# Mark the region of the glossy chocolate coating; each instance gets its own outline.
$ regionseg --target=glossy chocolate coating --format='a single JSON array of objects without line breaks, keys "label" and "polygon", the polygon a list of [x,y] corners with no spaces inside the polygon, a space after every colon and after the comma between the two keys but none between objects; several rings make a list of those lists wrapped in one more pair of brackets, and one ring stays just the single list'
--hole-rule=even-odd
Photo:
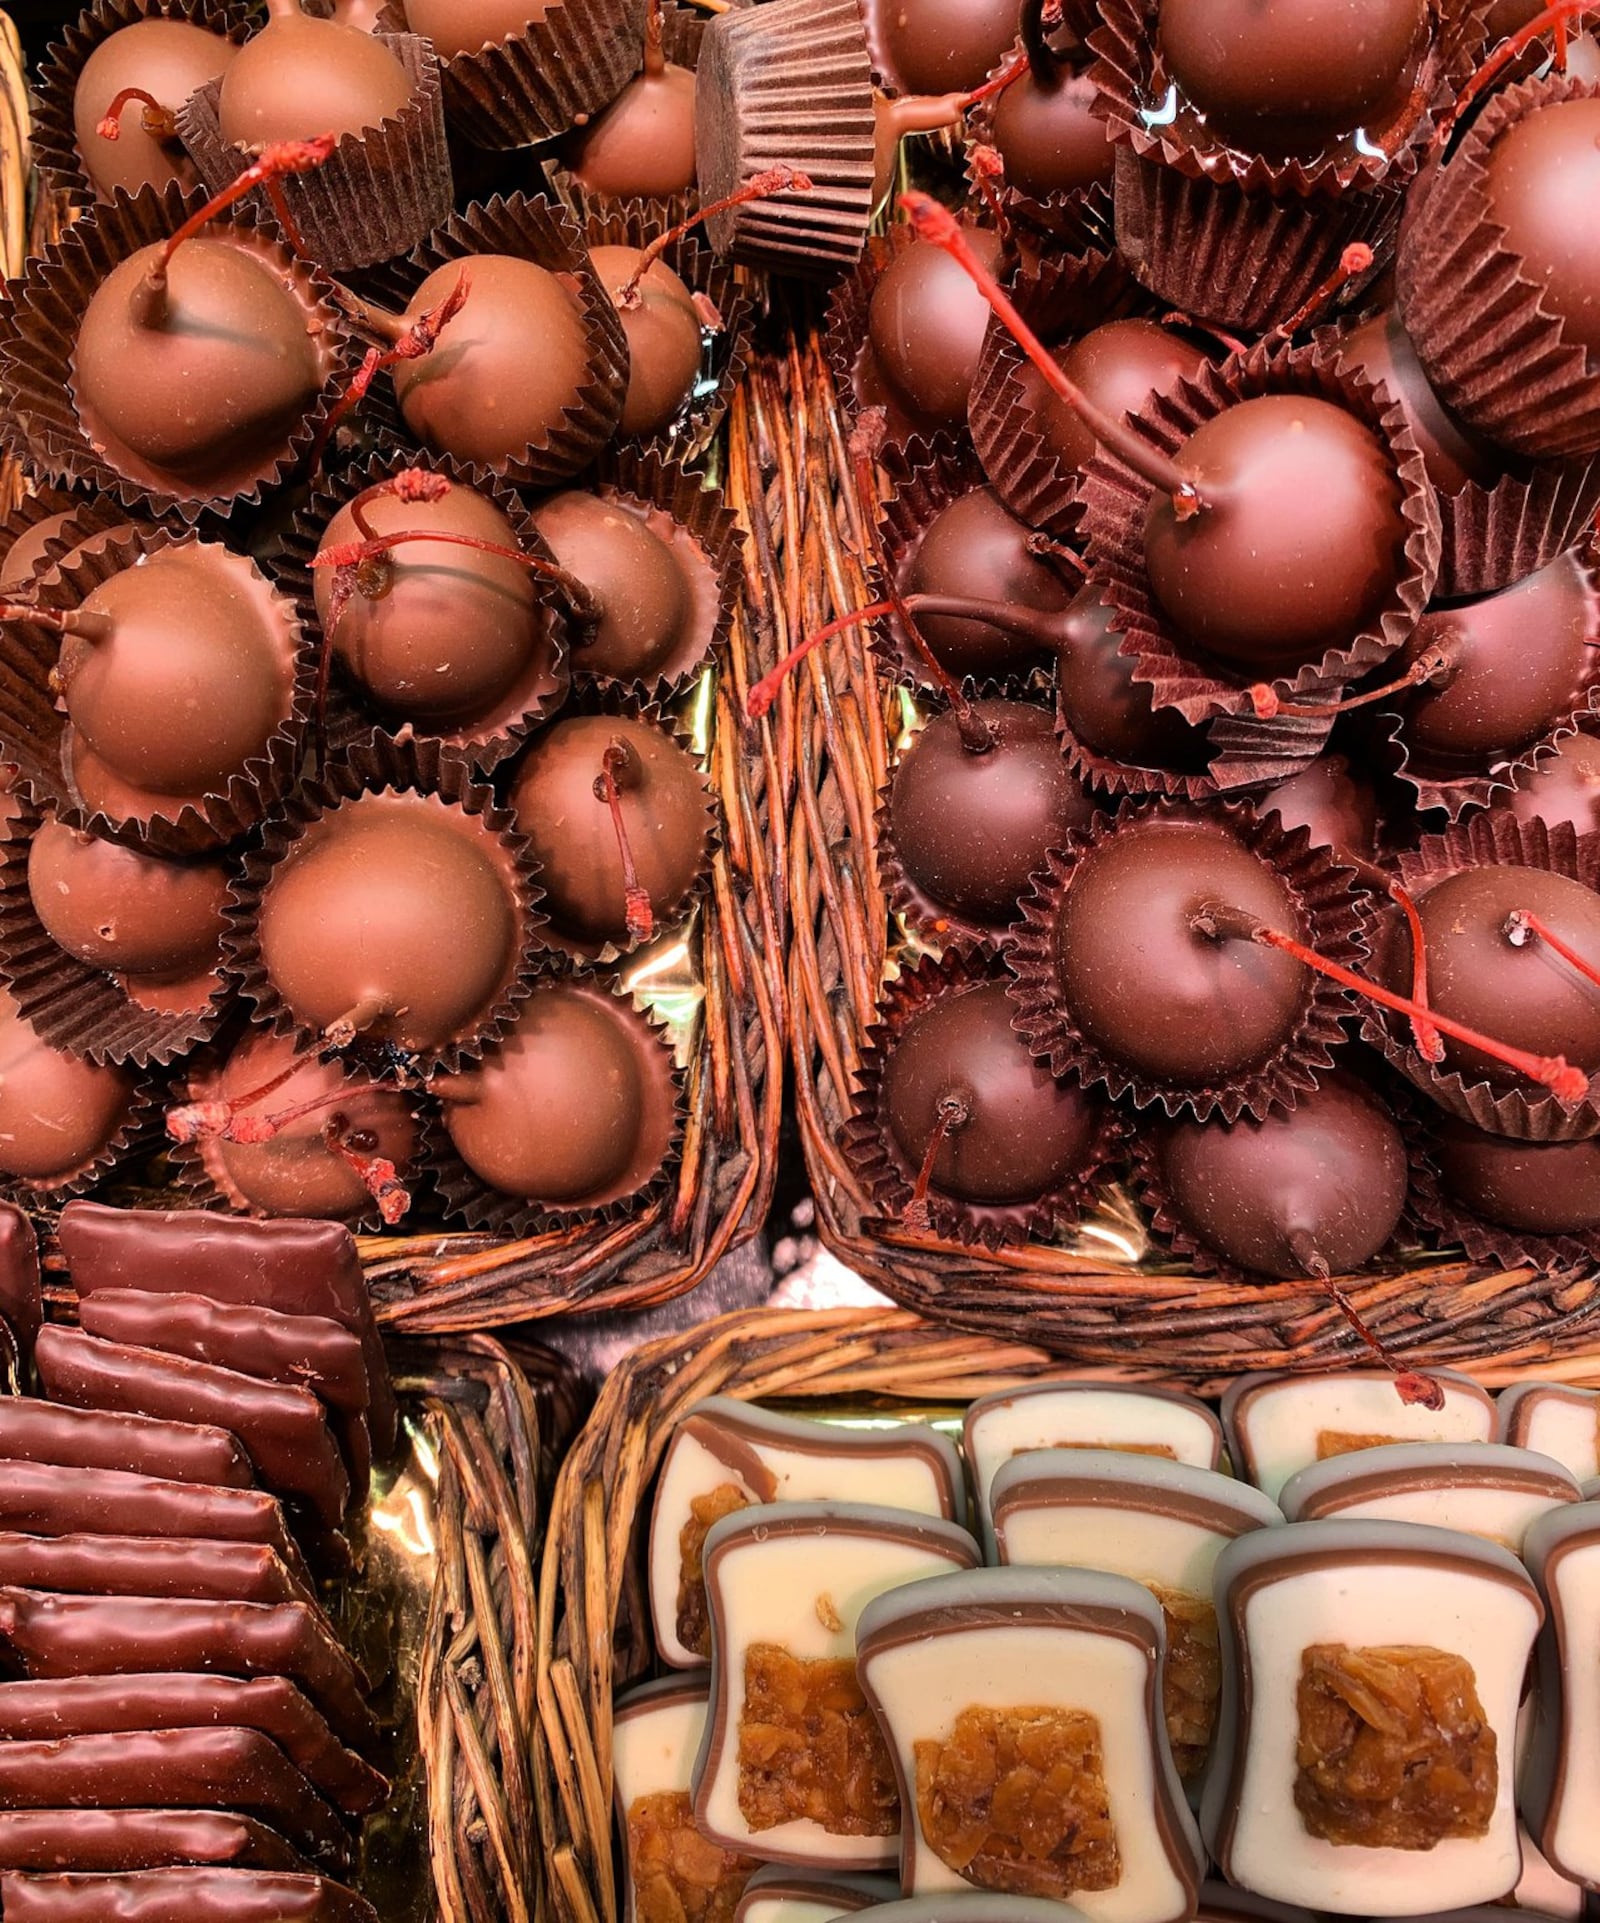
[{"label": "glossy chocolate coating", "polygon": [[150,17],[136,20],[107,36],[90,54],[79,75],[73,94],[74,137],[84,169],[97,193],[107,199],[119,188],[134,194],[147,185],[159,188],[174,180],[192,187],[198,174],[177,139],[159,140],[143,130],[141,102],[131,101],[119,119],[120,137],[109,141],[97,132],[99,123],[123,88],[138,86],[174,115],[195,91],[223,74],[238,52],[234,43],[203,27],[184,20]]},{"label": "glossy chocolate coating", "polygon": [[74,395],[82,423],[91,440],[109,438],[109,459],[159,483],[204,491],[251,475],[283,448],[322,387],[322,371],[306,310],[260,251],[205,233],[179,247],[169,263],[165,301],[153,300],[147,277],[162,253],[161,243],[142,248],[114,268],[90,298],[80,325],[74,360]]},{"label": "glossy chocolate coating", "polygon": [[1395,309],[1389,308],[1341,337],[1338,348],[1342,359],[1384,386],[1400,406],[1422,457],[1431,483],[1442,492],[1454,494],[1469,484],[1492,486],[1502,470],[1492,451],[1456,420],[1432,388]]},{"label": "glossy chocolate coating", "polygon": [[465,273],[470,289],[461,310],[446,325],[433,353],[397,364],[393,371],[395,391],[408,429],[431,448],[490,467],[521,457],[531,444],[541,444],[575,402],[589,374],[589,346],[578,296],[552,272],[530,261],[506,255],[480,254],[436,268],[424,281],[405,310],[408,324],[445,301]]},{"label": "glossy chocolate coating", "polygon": [[[365,694],[390,715],[433,729],[464,729],[498,714],[538,659],[549,665],[553,652],[549,617],[537,600],[534,575],[513,560],[454,542],[416,540],[392,547],[375,566],[381,592],[368,596],[358,582],[333,632],[333,648]],[[377,535],[434,530],[520,551],[517,531],[495,503],[466,486],[454,486],[437,501],[406,502],[378,487],[356,497],[363,520]],[[334,515],[322,532],[319,552],[364,538],[349,503]],[[334,569],[317,568],[312,575],[319,621],[327,623],[334,597]]]},{"label": "glossy chocolate coating", "polygon": [[[867,333],[876,368],[896,404],[921,430],[962,429],[990,314],[989,306],[962,268],[944,250],[929,241],[914,239],[892,256],[873,289],[868,310]],[[1003,245],[998,233],[973,226],[965,231],[973,252],[990,272],[999,272]]]},{"label": "glossy chocolate coating", "polygon": [[[1050,563],[1028,552],[1029,529],[1007,511],[991,488],[977,487],[940,508],[900,571],[903,591],[960,596],[1015,605],[1043,614],[1065,614],[1074,596]],[[994,678],[1026,673],[1045,657],[1044,643],[1004,631],[981,619],[928,614],[917,617],[919,630],[943,666],[955,677]]]},{"label": "glossy chocolate coating", "polygon": [[28,892],[40,922],[59,947],[87,964],[117,974],[169,983],[207,974],[219,963],[229,871],[219,862],[174,863],[104,840],[50,818],[42,822],[31,840],[28,859]]},{"label": "glossy chocolate coating", "polygon": [[693,612],[689,583],[671,547],[654,530],[639,511],[618,500],[580,491],[566,491],[549,497],[534,511],[533,522],[561,564],[586,586],[598,604],[601,617],[592,637],[574,652],[575,668],[618,678],[646,680],[664,668],[678,648]]},{"label": "glossy chocolate coating", "polygon": [[1114,151],[1103,124],[1090,111],[1095,89],[1086,76],[1063,76],[1053,85],[1040,83],[1030,69],[1003,91],[994,105],[990,140],[1003,160],[1006,183],[1032,198],[1045,199],[1053,195],[1084,192],[1096,184],[1111,185]]},{"label": "glossy chocolate coating", "polygon": [[993,747],[976,754],[963,744],[956,717],[948,711],[934,715],[906,749],[890,779],[888,813],[895,851],[908,877],[931,902],[960,919],[1000,929],[1016,917],[1018,899],[1050,849],[1064,846],[1071,830],[1085,826],[1093,814],[1093,804],[1067,770],[1048,711],[1019,701],[983,700],[973,706],[993,738]]},{"label": "glossy chocolate coating", "polygon": [[1011,1006],[1002,982],[984,982],[943,995],[918,1012],[893,1046],[883,1072],[883,1114],[904,1164],[913,1172],[922,1165],[944,1101],[955,1097],[970,1111],[966,1123],[948,1133],[933,1162],[933,1187],[968,1204],[1002,1206],[1034,1203],[1066,1183],[1082,1165],[1097,1132],[1098,1108],[1081,1090],[1057,1082],[1033,1060],[1011,1025]]},{"label": "glossy chocolate coating", "polygon": [[1575,98],[1538,105],[1497,136],[1487,157],[1486,188],[1491,216],[1505,230],[1498,244],[1517,259],[1519,273],[1538,287],[1540,309],[1561,321],[1563,342],[1586,349],[1592,373],[1600,353],[1600,239],[1593,210],[1600,201],[1600,99]]},{"label": "glossy chocolate coating", "polygon": [[274,1604],[315,1599],[270,1547],[258,1544],[191,1539],[81,1534],[55,1538],[0,1531],[0,1586],[73,1594],[128,1595]]},{"label": "glossy chocolate coating", "polygon": [[976,88],[1012,45],[1017,29],[1017,9],[1003,0],[874,0],[873,11],[878,34],[901,93],[932,94]]},{"label": "glossy chocolate coating", "polygon": [[703,359],[702,327],[688,286],[663,260],[652,261],[637,285],[638,306],[623,305],[618,298],[620,290],[632,282],[644,250],[620,245],[602,245],[590,249],[590,260],[602,285],[617,305],[629,352],[628,385],[619,429],[625,435],[648,436],[669,427],[689,401]]},{"label": "glossy chocolate coating", "polygon": [[85,1171],[107,1148],[131,1116],[135,1084],[123,1069],[97,1065],[50,1048],[19,1015],[8,993],[0,989],[0,1175],[46,1188],[73,1179]]},{"label": "glossy chocolate coating", "polygon": [[418,1051],[436,1050],[480,1025],[514,973],[521,936],[519,910],[503,848],[480,820],[427,795],[385,792],[343,803],[313,823],[274,870],[263,892],[259,923],[260,954],[269,978],[299,1022],[322,1031],[354,1010],[380,1009],[362,1034]]},{"label": "glossy chocolate coating", "polygon": [[[1154,393],[1170,389],[1180,378],[1194,376],[1207,361],[1203,352],[1182,335],[1149,319],[1133,318],[1105,322],[1056,355],[1062,368],[1096,405],[1117,419],[1144,410]],[[1016,375],[1019,398],[1030,414],[1049,452],[1064,465],[1082,470],[1098,451],[1098,444],[1078,415],[1047,387],[1043,377],[1030,362],[1025,362]]]},{"label": "glossy chocolate coating", "polygon": [[1125,766],[1193,775],[1205,770],[1210,754],[1204,731],[1188,724],[1175,709],[1153,709],[1148,685],[1134,680],[1134,660],[1120,653],[1121,631],[1112,627],[1112,613],[1095,589],[1085,589],[1072,603],[1057,666],[1057,697],[1059,714],[1078,742],[1096,756]]},{"label": "glossy chocolate coating", "polygon": [[1294,1033],[1308,1000],[1307,970],[1290,956],[1239,938],[1210,939],[1193,928],[1193,918],[1209,905],[1221,905],[1292,935],[1304,936],[1292,893],[1268,865],[1218,822],[1151,819],[1131,820],[1081,858],[1055,920],[1054,952],[1059,992],[1075,1025],[1107,1058],[1138,1074],[1195,1088],[1218,1087],[1262,1066]]},{"label": "glossy chocolate coating", "polygon": [[439,1086],[446,1127],[462,1160],[488,1187],[557,1209],[599,1208],[633,1193],[659,1170],[671,1140],[675,1112],[669,1050],[607,994],[580,984],[554,984],[540,989],[524,1006],[513,1031],[482,1065]]},{"label": "glossy chocolate coating", "polygon": [[222,140],[246,150],[264,143],[310,139],[327,132],[342,136],[373,128],[402,112],[412,94],[406,69],[387,44],[356,27],[312,17],[285,4],[272,6],[267,24],[247,42],[224,74],[218,102],[218,119]]},{"label": "glossy chocolate coating", "polygon": [[60,1467],[115,1470],[171,1481],[244,1489],[253,1485],[253,1469],[240,1443],[225,1427],[161,1418],[141,1413],[88,1410],[33,1398],[0,1398],[0,1456]]},{"label": "glossy chocolate coating", "polygon": [[1276,810],[1285,828],[1303,826],[1308,830],[1313,844],[1332,848],[1341,855],[1369,861],[1376,856],[1379,808],[1375,789],[1354,771],[1348,756],[1331,752],[1320,755],[1291,777],[1266,792],[1254,802],[1259,815]]},{"label": "glossy chocolate coating", "polygon": [[626,85],[615,101],[586,125],[566,136],[561,147],[563,163],[587,192],[605,198],[665,198],[690,191],[695,185],[695,76],[692,70],[667,62],[659,74],[641,73]]},{"label": "glossy chocolate coating", "polygon": [[121,1876],[68,1875],[37,1877],[7,1872],[0,1880],[0,1896],[9,1923],[105,1923],[110,1916],[142,1923],[377,1923],[376,1914],[361,1896],[323,1877],[262,1870],[207,1868],[172,1868],[129,1873]]},{"label": "glossy chocolate coating", "polygon": [[1549,1143],[1521,1141],[1487,1134],[1454,1117],[1440,1115],[1432,1119],[1427,1146],[1445,1193],[1472,1213],[1513,1231],[1537,1235],[1587,1234],[1600,1227],[1600,1139]]},{"label": "glossy chocolate coating", "polygon": [[1155,1161],[1169,1206],[1185,1230],[1232,1264],[1255,1274],[1285,1280],[1355,1272],[1379,1252],[1398,1225],[1407,1190],[1407,1159],[1400,1131],[1379,1099],[1354,1077],[1340,1073],[1327,1076],[1288,1113],[1276,1113],[1261,1121],[1244,1118],[1233,1124],[1178,1122],[1160,1127],[1153,1143]]},{"label": "glossy chocolate coating", "polygon": [[527,25],[544,19],[549,0],[407,0],[406,19],[411,30],[432,40],[442,60],[470,54],[522,32]]},{"label": "glossy chocolate coating", "polygon": [[1159,53],[1167,73],[1216,138],[1250,154],[1312,157],[1364,127],[1384,124],[1407,100],[1431,20],[1424,0],[1161,0],[1157,9]]},{"label": "glossy chocolate coating", "polygon": [[628,942],[623,867],[610,809],[595,789],[609,744],[623,742],[629,758],[618,780],[622,812],[639,881],[648,895],[659,930],[679,907],[706,862],[712,827],[704,778],[688,754],[660,727],[624,716],[595,715],[561,719],[537,736],[519,767],[510,798],[519,825],[541,863],[546,912],[559,936],[589,949]]},{"label": "glossy chocolate coating", "polygon": [[11,1204],[0,1204],[0,1316],[24,1356],[29,1352],[42,1320],[41,1278],[37,1239],[31,1222],[23,1210]]},{"label": "glossy chocolate coating", "polygon": [[1558,743],[1553,755],[1540,759],[1534,771],[1520,774],[1515,790],[1508,796],[1498,798],[1523,823],[1539,819],[1551,826],[1569,822],[1580,835],[1600,831],[1600,741],[1587,734],[1573,734]]},{"label": "glossy chocolate coating", "polygon": [[249,1817],[203,1810],[125,1810],[56,1809],[0,1812],[0,1871],[104,1873],[185,1865],[236,1865],[285,1870],[303,1869],[301,1855],[273,1831]]},{"label": "glossy chocolate coating", "polygon": [[1384,610],[1404,570],[1405,523],[1400,484],[1387,450],[1370,429],[1343,408],[1313,396],[1274,394],[1235,403],[1201,426],[1179,452],[1179,466],[1199,487],[1205,506],[1183,522],[1164,493],[1153,498],[1146,523],[1145,552],[1153,594],[1180,637],[1194,649],[1250,672],[1286,672],[1349,644]]}]

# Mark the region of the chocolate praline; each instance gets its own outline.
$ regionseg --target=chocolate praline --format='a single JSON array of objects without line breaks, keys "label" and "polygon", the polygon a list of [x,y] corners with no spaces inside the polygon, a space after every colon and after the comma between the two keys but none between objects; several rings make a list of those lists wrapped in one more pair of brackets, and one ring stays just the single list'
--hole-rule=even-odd
[{"label": "chocolate praline", "polygon": [[73,132],[84,170],[97,193],[107,199],[119,188],[133,195],[146,185],[159,188],[172,180],[194,186],[198,173],[176,136],[162,139],[144,130],[139,101],[132,101],[119,118],[119,137],[109,140],[98,131],[100,123],[124,88],[138,87],[174,116],[195,91],[222,75],[236,56],[238,47],[221,34],[187,20],[153,16],[133,21],[109,35],[94,48],[81,68],[73,93]]},{"label": "chocolate praline", "polygon": [[96,1065],[46,1046],[18,1013],[9,993],[0,987],[0,1176],[44,1190],[78,1179],[104,1153],[131,1116],[135,1091],[131,1078],[122,1069]]},{"label": "chocolate praline", "polygon": [[622,304],[619,292],[631,284],[643,257],[642,248],[603,244],[590,249],[590,261],[599,280],[618,307],[629,355],[627,389],[619,430],[626,435],[647,436],[664,430],[680,415],[692,394],[703,356],[703,329],[688,286],[663,260],[652,261],[637,284],[637,305]]},{"label": "chocolate praline", "polygon": [[1509,1230],[1534,1235],[1585,1234],[1600,1226],[1600,1139],[1547,1143],[1521,1141],[1486,1133],[1457,1118],[1440,1115],[1430,1123],[1426,1148],[1445,1195],[1472,1213]]},{"label": "chocolate praline", "polygon": [[1072,603],[1057,664],[1057,706],[1061,720],[1076,742],[1100,760],[1128,768],[1183,776],[1203,774],[1209,762],[1210,750],[1203,730],[1189,725],[1175,709],[1154,709],[1149,686],[1134,679],[1134,661],[1120,652],[1121,633],[1097,590],[1086,587]]},{"label": "chocolate praline", "polygon": [[676,541],[669,545],[643,510],[612,496],[572,489],[549,497],[533,511],[533,523],[560,563],[589,590],[599,608],[598,625],[579,635],[573,666],[583,672],[620,680],[647,680],[665,671],[680,650],[694,614],[694,600]]},{"label": "chocolate praline", "polygon": [[1600,242],[1592,212],[1600,200],[1600,97],[1545,101],[1501,131],[1489,149],[1485,183],[1490,217],[1504,232],[1497,237],[1500,249],[1516,258],[1518,273],[1538,287],[1540,310],[1560,321],[1563,341],[1586,350],[1592,374],[1600,357]]},{"label": "chocolate praline", "polygon": [[[944,249],[931,242],[915,238],[892,255],[872,291],[867,317],[867,337],[875,370],[898,407],[923,431],[963,428],[990,314],[989,306],[965,272]],[[990,272],[999,272],[1003,249],[1001,237],[990,229],[969,226],[965,231],[971,249]]]},{"label": "chocolate praline", "polygon": [[[899,570],[903,592],[957,596],[1020,607],[1044,615],[1065,614],[1073,599],[1072,591],[1047,561],[1029,551],[1030,529],[1008,512],[992,489],[978,486],[945,505],[935,515]],[[919,631],[947,671],[958,678],[993,679],[1028,673],[1047,656],[1043,642],[1009,633],[978,617],[925,614],[917,616]]]},{"label": "chocolate praline", "polygon": [[372,129],[402,113],[412,97],[411,77],[385,41],[353,26],[300,13],[297,0],[269,0],[267,22],[244,46],[224,74],[216,108],[223,141],[248,151],[262,144],[311,139],[323,134],[348,135]]},{"label": "chocolate praline", "polygon": [[1551,755],[1540,757],[1532,769],[1519,772],[1514,790],[1502,802],[1520,823],[1542,821],[1552,828],[1567,822],[1581,835],[1600,831],[1600,740],[1586,733],[1576,733],[1557,742]]},{"label": "chocolate praline", "polygon": [[[1170,389],[1180,378],[1193,377],[1206,362],[1205,353],[1182,335],[1149,319],[1133,318],[1109,321],[1053,355],[1066,374],[1098,407],[1118,421],[1145,408],[1154,394]],[[1031,362],[1025,362],[1016,375],[1017,396],[1052,457],[1066,466],[1082,470],[1098,451],[1098,443],[1075,411],[1057,397]]]},{"label": "chocolate praline", "polygon": [[1017,30],[1017,7],[1002,0],[872,0],[870,15],[882,52],[882,62],[890,71],[897,91],[909,94],[934,94],[975,89],[1010,48]]}]

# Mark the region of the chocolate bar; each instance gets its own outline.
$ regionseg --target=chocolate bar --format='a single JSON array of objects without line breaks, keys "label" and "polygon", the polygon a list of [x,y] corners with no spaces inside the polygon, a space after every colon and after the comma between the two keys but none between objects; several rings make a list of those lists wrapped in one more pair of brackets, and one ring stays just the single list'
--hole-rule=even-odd
[{"label": "chocolate bar", "polygon": [[304,1870],[304,1859],[279,1834],[252,1818],[236,1814],[202,1810],[54,1808],[0,1812],[0,1870],[108,1872],[203,1864],[246,1866],[286,1870]]},{"label": "chocolate bar", "polygon": [[250,1460],[236,1438],[223,1427],[157,1419],[146,1415],[86,1410],[31,1398],[0,1397],[0,1457],[73,1468],[106,1469],[174,1481],[238,1488],[252,1487],[255,1480]]},{"label": "chocolate bar", "polygon": [[1574,1476],[1551,1458],[1496,1443],[1387,1445],[1316,1463],[1294,1474],[1280,1494],[1285,1515],[1291,1522],[1333,1519],[1410,1522],[1457,1530],[1498,1542],[1518,1555],[1529,1527],[1552,1509],[1579,1501],[1581,1490]]},{"label": "chocolate bar", "polygon": [[315,1599],[272,1548],[259,1544],[191,1539],[81,1534],[57,1538],[0,1531],[0,1585],[77,1594],[118,1595],[264,1603],[300,1602],[315,1606]]},{"label": "chocolate bar", "polygon": [[9,1872],[0,1877],[0,1910],[8,1923],[132,1923],[377,1923],[376,1914],[361,1896],[322,1877],[281,1872],[201,1867],[153,1870],[114,1876],[77,1875],[37,1876]]}]

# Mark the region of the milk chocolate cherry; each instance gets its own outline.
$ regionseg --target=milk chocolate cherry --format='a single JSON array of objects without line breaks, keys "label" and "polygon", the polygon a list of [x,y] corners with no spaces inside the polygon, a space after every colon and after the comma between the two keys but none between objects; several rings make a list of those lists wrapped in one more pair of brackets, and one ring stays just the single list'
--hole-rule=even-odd
[{"label": "milk chocolate cherry", "polygon": [[1002,162],[1007,185],[1039,201],[1111,185],[1114,150],[1103,123],[1092,114],[1093,84],[1079,69],[1084,63],[1084,49],[1058,50],[1046,26],[1044,0],[1025,0],[1020,17],[1021,36],[1027,57],[1027,70],[1001,93],[993,109],[987,137]]},{"label": "milk chocolate cherry", "polygon": [[341,137],[372,128],[398,115],[411,99],[411,81],[402,63],[385,42],[353,25],[303,12],[299,0],[267,0],[267,23],[248,40],[224,72],[218,102],[219,129],[224,142],[250,152],[272,143],[307,140],[325,132]]},{"label": "milk chocolate cherry", "polygon": [[567,572],[584,586],[591,600],[575,640],[574,669],[621,681],[648,681],[666,669],[682,644],[696,611],[689,579],[675,552],[644,515],[624,501],[581,490],[568,490],[546,497],[531,513],[534,527]]},{"label": "milk chocolate cherry", "polygon": [[123,1069],[96,1065],[51,1048],[43,1042],[20,1015],[9,993],[0,987],[0,1173],[25,1186],[48,1190],[81,1176],[106,1151],[133,1113],[134,1085]]},{"label": "milk chocolate cherry", "polygon": [[433,41],[442,60],[472,54],[517,35],[544,18],[552,0],[407,0],[405,12],[409,29]]},{"label": "milk chocolate cherry", "polygon": [[84,62],[73,91],[74,136],[84,170],[97,193],[107,199],[119,188],[133,194],[146,185],[160,188],[173,181],[193,187],[199,176],[180,143],[176,126],[178,113],[193,93],[224,74],[239,50],[235,42],[197,23],[151,14],[106,36]]},{"label": "milk chocolate cherry", "polygon": [[[559,149],[563,163],[583,189],[603,199],[666,199],[691,192],[695,185],[695,71],[666,59],[662,46],[662,0],[649,0],[642,69],[601,113],[563,138]],[[432,5],[448,4],[448,0],[431,0]]]}]

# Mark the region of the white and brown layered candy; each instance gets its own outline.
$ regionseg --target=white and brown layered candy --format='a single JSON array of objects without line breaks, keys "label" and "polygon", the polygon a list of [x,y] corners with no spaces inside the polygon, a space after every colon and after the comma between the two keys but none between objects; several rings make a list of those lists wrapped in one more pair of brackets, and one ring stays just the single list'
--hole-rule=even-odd
[{"label": "white and brown layered candy", "polygon": [[780,1415],[730,1398],[713,1397],[696,1404],[676,1427],[662,1464],[651,1516],[648,1565],[652,1622],[658,1651],[669,1667],[688,1668],[705,1664],[711,1655],[702,1566],[703,1547],[710,1527],[724,1516],[758,1503],[833,1500],[896,1508],[960,1524],[965,1515],[965,1480],[954,1442],[924,1423],[824,1421]]},{"label": "white and brown layered candy", "polygon": [[1203,1865],[1200,1844],[1166,1740],[1158,1693],[1164,1631],[1160,1609],[1146,1588],[1125,1578],[1083,1570],[991,1569],[919,1583],[880,1597],[864,1614],[859,1634],[861,1684],[890,1742],[905,1812],[901,1859],[902,1888],[927,1897],[970,1888],[1070,1902],[1097,1923],[1183,1923],[1193,1915]]},{"label": "white and brown layered candy", "polygon": [[1592,1501],[1550,1513],[1531,1529],[1525,1547],[1527,1563],[1547,1603],[1548,1623],[1539,1647],[1539,1677],[1534,1725],[1523,1772],[1522,1809],[1533,1838],[1555,1872],[1593,1891],[1600,1890],[1600,1504]]},{"label": "white and brown layered candy", "polygon": [[1275,1902],[1251,1892],[1237,1889],[1216,1880],[1207,1880],[1201,1887],[1195,1923],[1315,1923],[1314,1914],[1307,1909]]},{"label": "white and brown layered candy", "polygon": [[1484,1444],[1391,1444],[1316,1463],[1292,1476],[1280,1495],[1284,1514],[1290,1522],[1342,1519],[1423,1523],[1495,1541],[1519,1555],[1529,1527],[1551,1510],[1580,1500],[1578,1480],[1554,1458],[1489,1442]]},{"label": "white and brown layered candy", "polygon": [[735,1913],[735,1923],[835,1923],[838,1918],[892,1902],[898,1898],[898,1883],[887,1877],[813,1871],[773,1864],[760,1867],[747,1883]]},{"label": "white and brown layered candy", "polygon": [[1498,1901],[1515,1888],[1520,1870],[1514,1787],[1517,1715],[1528,1659],[1544,1615],[1538,1594],[1522,1565],[1497,1545],[1453,1531],[1401,1523],[1333,1521],[1255,1532],[1230,1544],[1217,1561],[1216,1593],[1226,1688],[1214,1759],[1202,1796],[1201,1823],[1211,1855],[1229,1881],[1275,1900],[1346,1915],[1398,1917]]},{"label": "white and brown layered candy", "polygon": [[862,1612],[877,1596],[918,1579],[973,1568],[980,1559],[973,1538],[952,1522],[876,1505],[794,1501],[738,1510],[714,1524],[705,1541],[704,1568],[713,1657],[705,1734],[694,1772],[694,1813],[702,1832],[725,1848],[769,1861],[821,1868],[888,1868],[898,1861],[901,1809],[892,1760],[856,1678],[856,1627]]},{"label": "white and brown layered candy", "polygon": [[1529,1382],[1506,1388],[1498,1396],[1499,1440],[1514,1447],[1532,1450],[1560,1461],[1582,1483],[1600,1476],[1600,1393],[1575,1388],[1562,1384]]},{"label": "white and brown layered candy", "polygon": [[1276,1500],[1290,1476],[1315,1462],[1399,1442],[1489,1442],[1495,1438],[1496,1406],[1486,1390],[1466,1376],[1447,1370],[1430,1370],[1429,1376],[1444,1393],[1440,1409],[1402,1400],[1395,1377],[1387,1371],[1351,1369],[1333,1373],[1255,1373],[1240,1378],[1222,1399],[1221,1414],[1234,1469]]},{"label": "white and brown layered candy", "polygon": [[1247,1531],[1283,1522],[1276,1504],[1253,1487],[1207,1469],[1109,1451],[1047,1450],[1017,1456],[1000,1467],[990,1492],[996,1559],[1003,1565],[1097,1569],[1145,1584],[1161,1606],[1167,1636],[1162,1688],[1166,1728],[1180,1776],[1191,1782],[1205,1766],[1222,1679],[1212,1590],[1215,1562],[1227,1543]]}]

